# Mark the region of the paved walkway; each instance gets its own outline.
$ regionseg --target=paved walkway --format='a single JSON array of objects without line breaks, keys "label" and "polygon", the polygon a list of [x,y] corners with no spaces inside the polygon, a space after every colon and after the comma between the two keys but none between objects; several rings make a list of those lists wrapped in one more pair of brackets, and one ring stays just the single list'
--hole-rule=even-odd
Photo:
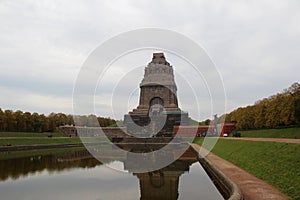
[{"label": "paved walkway", "polygon": [[275,142],[292,143],[300,144],[300,139],[294,139],[278,138],[255,138],[239,137],[222,137],[222,139],[240,140],[257,141],[262,141]]},{"label": "paved walkway", "polygon": [[[245,200],[285,200],[290,199],[275,188],[245,171],[241,169],[229,162],[221,158],[210,152],[206,157],[208,160],[222,172],[239,187],[243,194]],[[194,148],[198,150],[198,152],[203,153],[206,155],[207,151],[196,144],[192,144]]]}]

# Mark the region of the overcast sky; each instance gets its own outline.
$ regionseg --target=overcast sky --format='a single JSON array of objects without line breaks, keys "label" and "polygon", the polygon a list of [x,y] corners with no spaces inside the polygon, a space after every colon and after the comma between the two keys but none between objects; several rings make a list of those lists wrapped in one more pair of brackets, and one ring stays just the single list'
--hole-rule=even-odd
[{"label": "overcast sky", "polygon": [[[131,1],[121,0],[117,1],[107,0],[99,1],[93,0],[87,1],[35,0],[0,0],[0,95],[0,108],[43,113],[57,112],[72,113],[72,93],[75,80],[82,65],[92,51],[105,41],[118,34],[140,28],[152,27],[172,30],[185,35],[199,44],[205,49],[215,64],[222,77],[227,97],[226,110],[230,111],[238,107],[249,105],[260,99],[282,91],[294,82],[300,82],[300,1],[294,0],[220,1],[216,0],[206,1],[202,0],[178,1],[171,0],[167,1]],[[105,98],[99,98],[97,115],[110,116],[107,110],[109,106]],[[178,98],[183,110],[193,113],[191,105],[180,100],[185,98],[179,94]],[[138,87],[143,75],[143,71],[139,70],[140,75],[131,81]],[[200,120],[210,117],[211,112],[201,114]],[[145,59],[144,66],[151,60],[151,51],[149,57]],[[176,68],[176,62],[166,58]],[[118,113],[115,117],[121,120],[122,114]],[[133,104],[131,109],[137,106]]]}]

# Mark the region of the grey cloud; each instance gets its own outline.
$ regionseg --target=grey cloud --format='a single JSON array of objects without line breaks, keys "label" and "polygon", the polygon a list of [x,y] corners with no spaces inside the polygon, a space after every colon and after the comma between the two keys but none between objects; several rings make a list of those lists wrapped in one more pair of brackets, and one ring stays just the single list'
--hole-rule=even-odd
[{"label": "grey cloud", "polygon": [[[208,1],[164,1],[156,4],[150,1],[75,1],[0,1],[0,71],[0,92],[5,91],[9,95],[8,90],[17,92],[21,90],[29,94],[49,96],[66,99],[76,79],[77,73],[87,57],[97,46],[109,38],[125,31],[146,27],[155,27],[173,30],[186,35],[204,47],[217,66],[223,78],[228,100],[228,110],[253,103],[259,99],[280,91],[299,80],[298,74],[300,74],[299,62],[300,42],[300,4],[298,0],[280,1],[222,1],[218,0]],[[49,108],[44,107],[35,108],[30,103],[20,105],[12,96],[2,97],[2,102],[9,102],[11,109],[36,110],[40,112],[48,112]],[[110,88],[103,84],[102,93],[109,93]],[[184,99],[182,107],[190,108],[185,97],[178,97]],[[62,112],[68,111],[70,107],[61,107]],[[122,88],[132,85],[132,83],[122,84]],[[149,60],[144,60],[139,63],[146,65]],[[203,118],[210,117],[210,113],[205,113]],[[106,101],[98,104],[108,105]],[[171,63],[176,67],[177,62]],[[122,94],[127,92],[121,89]]]}]

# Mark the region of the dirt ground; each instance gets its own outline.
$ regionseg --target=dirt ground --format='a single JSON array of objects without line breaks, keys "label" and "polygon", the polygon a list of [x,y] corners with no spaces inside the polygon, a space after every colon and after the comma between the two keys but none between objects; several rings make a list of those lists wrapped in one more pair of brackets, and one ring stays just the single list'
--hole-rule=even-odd
[{"label": "dirt ground", "polygon": [[278,138],[255,138],[239,137],[222,137],[222,139],[228,139],[237,140],[241,140],[258,141],[263,141],[276,142],[293,143],[300,144],[300,139],[294,139]]}]

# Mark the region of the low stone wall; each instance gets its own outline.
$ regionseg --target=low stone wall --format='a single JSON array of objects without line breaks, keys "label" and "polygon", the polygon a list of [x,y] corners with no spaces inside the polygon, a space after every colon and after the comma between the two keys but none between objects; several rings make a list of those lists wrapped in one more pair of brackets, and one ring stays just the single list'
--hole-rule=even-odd
[{"label": "low stone wall", "polygon": [[127,130],[126,127],[105,127],[101,128],[97,127],[89,127],[69,126],[59,126],[60,130],[68,136],[72,137],[76,137],[78,136],[78,132],[80,132],[80,136],[93,137],[104,137],[103,133],[103,131],[106,136],[107,137],[111,139],[112,138],[126,138],[131,136],[127,134],[126,135]]},{"label": "low stone wall", "polygon": [[127,133],[127,129],[126,127],[122,127],[116,128],[104,127],[106,128],[102,128],[103,131],[108,138],[127,138],[131,136],[128,134]]},{"label": "low stone wall", "polygon": [[199,161],[206,172],[213,181],[218,189],[222,194],[225,199],[232,200],[242,200],[244,199],[241,191],[234,182],[233,182],[225,175],[218,169],[207,159],[200,154],[199,153],[198,145],[194,144],[190,144],[190,145],[197,155]]},{"label": "low stone wall", "polygon": [[62,131],[66,136],[73,137],[77,136],[77,131],[75,127],[76,126],[59,126],[60,131]]}]

